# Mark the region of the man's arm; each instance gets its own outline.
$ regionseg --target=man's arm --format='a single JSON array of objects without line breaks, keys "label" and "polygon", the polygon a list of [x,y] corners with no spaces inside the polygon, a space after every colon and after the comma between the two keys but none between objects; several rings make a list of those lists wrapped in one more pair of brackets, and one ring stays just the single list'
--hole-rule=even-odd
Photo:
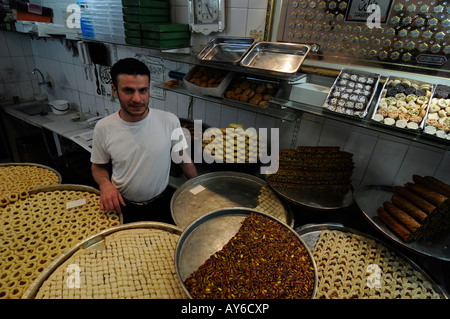
[{"label": "man's arm", "polygon": [[100,209],[105,210],[115,210],[119,213],[121,213],[121,204],[125,207],[125,203],[120,193],[114,186],[111,182],[109,173],[107,165],[95,164],[93,163],[91,167],[92,174],[94,179],[99,186],[101,194],[100,197]]},{"label": "man's arm", "polygon": [[188,154],[182,150],[180,152],[179,150],[179,155],[182,159],[181,163],[179,164],[185,176],[189,179],[199,176],[196,168],[192,160]]}]

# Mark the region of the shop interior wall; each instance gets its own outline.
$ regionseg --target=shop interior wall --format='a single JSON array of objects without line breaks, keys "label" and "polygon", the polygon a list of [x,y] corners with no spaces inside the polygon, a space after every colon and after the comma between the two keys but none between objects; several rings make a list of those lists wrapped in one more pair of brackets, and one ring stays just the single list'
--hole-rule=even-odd
[{"label": "shop interior wall", "polygon": [[[353,176],[354,187],[371,184],[399,185],[411,180],[412,174],[432,175],[450,184],[450,151],[422,144],[310,114],[303,114],[297,122],[286,122],[270,117],[234,108],[224,104],[195,99],[193,111],[194,119],[200,119],[211,126],[226,127],[230,123],[243,123],[246,127],[263,128],[280,128],[280,148],[291,148],[301,145],[318,146],[339,146],[343,150],[353,153],[356,165]],[[119,110],[119,103],[96,93],[95,78],[87,79],[79,56],[74,56],[63,39],[39,38],[14,32],[0,31],[0,43],[6,43],[0,47],[0,100],[9,100],[15,95],[23,100],[32,98],[42,90],[47,94],[49,99],[65,99],[70,101],[74,109],[93,114],[107,114]],[[240,1],[229,0],[227,9],[228,17],[226,35],[247,36],[260,28],[261,14],[265,15],[265,7],[261,9],[261,2],[256,0]],[[161,66],[164,72],[163,80],[168,80],[168,72],[174,70],[184,72],[189,71],[189,66],[181,63],[166,61],[151,57],[148,49],[121,45],[108,45],[112,62],[125,57],[138,57],[153,65]],[[170,92],[165,92],[163,98],[151,98],[150,107],[169,111],[185,119],[188,115],[189,96]],[[172,19],[180,23],[187,23],[187,8],[183,0],[172,0]],[[53,88],[39,87],[37,76],[30,73],[35,66],[54,83]],[[193,36],[194,52],[211,38],[204,36]],[[295,127],[300,129],[294,137]],[[106,90],[110,90],[109,85],[105,85]]]}]

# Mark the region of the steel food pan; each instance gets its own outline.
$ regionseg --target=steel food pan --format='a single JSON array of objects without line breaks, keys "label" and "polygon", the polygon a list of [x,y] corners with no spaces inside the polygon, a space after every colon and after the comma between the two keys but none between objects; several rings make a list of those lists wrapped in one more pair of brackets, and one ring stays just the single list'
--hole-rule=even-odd
[{"label": "steel food pan", "polygon": [[253,38],[247,37],[214,37],[203,49],[197,56],[197,59],[203,62],[209,62],[230,63],[236,66],[242,58],[248,51],[251,47],[255,41]]},{"label": "steel food pan", "polygon": [[428,281],[432,284],[434,290],[443,298],[448,299],[448,293],[433,281],[433,279],[422,269],[414,262],[403,254],[391,246],[370,235],[360,231],[343,225],[338,223],[324,223],[322,224],[308,224],[296,228],[295,231],[303,240],[311,251],[313,252],[316,244],[322,231],[327,230],[336,230],[344,232],[356,234],[369,239],[373,240],[378,243],[384,246],[390,250],[394,252],[400,257],[406,261],[411,267],[417,271]]},{"label": "steel food pan", "polygon": [[367,185],[356,190],[354,195],[355,201],[371,225],[389,239],[404,248],[419,254],[447,261],[450,261],[450,252],[448,248],[450,241],[450,232],[443,232],[431,240],[424,240],[409,242],[404,242],[399,238],[378,218],[377,211],[378,207],[381,207],[385,201],[390,201],[394,192],[394,187],[378,185]]},{"label": "steel food pan", "polygon": [[[380,74],[342,68],[335,80],[330,90],[323,106],[328,110],[339,113],[352,116],[356,116],[363,118],[366,116],[371,105],[376,92],[381,77]],[[358,100],[359,97],[363,97],[365,105],[363,109],[359,109],[354,106]],[[351,108],[347,108],[345,105],[340,107],[333,100],[334,98],[337,103],[340,100],[347,102],[353,102]],[[369,79],[369,78],[373,79],[373,83],[370,84],[366,82],[362,84],[361,78]],[[349,87],[347,82],[340,82],[343,80],[352,83],[354,87]],[[339,97],[335,97],[335,95],[339,95]]]},{"label": "steel food pan", "polygon": [[[265,181],[255,176],[243,173],[222,171],[204,174],[187,181],[177,188],[171,199],[171,213],[176,225],[181,228],[184,229],[201,216],[220,209],[240,207],[247,208],[254,208],[258,205],[257,200],[262,187],[268,185]],[[294,223],[293,215],[281,201],[284,210],[284,214],[283,218],[286,222],[286,224],[292,226]]]},{"label": "steel food pan", "polygon": [[[417,132],[424,127],[426,119],[426,114],[428,114],[429,107],[431,103],[431,97],[434,95],[435,85],[430,83],[416,80],[410,80],[406,78],[401,77],[389,76],[386,80],[380,93],[374,110],[371,119],[374,123],[389,127],[403,131],[410,131]],[[388,87],[392,81],[399,81],[400,83],[405,80],[409,81],[413,84],[420,86],[425,85],[429,85],[431,93],[426,104],[426,113],[423,117],[420,123],[418,123],[417,128],[401,127],[396,127],[397,121],[393,124],[385,124],[384,120],[386,117],[382,120],[377,120],[377,113],[381,103],[382,99],[386,97]]]},{"label": "steel food pan", "polygon": [[244,219],[252,213],[258,213],[278,222],[294,233],[307,250],[314,267],[315,277],[315,283],[311,298],[314,298],[317,288],[317,268],[310,250],[302,238],[290,227],[282,223],[278,220],[266,214],[251,209],[239,208],[229,208],[215,211],[205,215],[190,224],[188,228],[184,230],[177,244],[175,255],[175,266],[178,277],[187,295],[191,298],[193,298],[183,283],[189,275],[196,270],[214,253],[222,249],[225,244],[237,233]]},{"label": "steel food pan", "polygon": [[239,65],[255,70],[264,70],[268,74],[286,76],[296,73],[310,50],[310,46],[304,44],[269,42],[257,42],[242,59]]},{"label": "steel food pan", "polygon": [[125,230],[140,229],[161,229],[181,236],[182,230],[173,225],[157,222],[136,222],[133,223],[117,226],[107,229],[91,236],[80,242],[65,252],[52,262],[36,279],[28,288],[23,295],[21,299],[34,299],[43,284],[51,275],[55,271],[79,250],[99,249],[102,246],[109,235]]}]

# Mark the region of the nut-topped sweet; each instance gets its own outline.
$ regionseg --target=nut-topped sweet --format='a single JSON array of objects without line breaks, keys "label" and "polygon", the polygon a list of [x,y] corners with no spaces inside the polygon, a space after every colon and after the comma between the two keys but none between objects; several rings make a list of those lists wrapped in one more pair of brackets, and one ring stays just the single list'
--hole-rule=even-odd
[{"label": "nut-topped sweet", "polygon": [[375,112],[372,119],[383,124],[388,125],[415,130],[419,129],[425,117],[431,96],[433,87],[430,83],[419,83],[408,79],[394,78],[390,78],[387,82],[383,90]]}]

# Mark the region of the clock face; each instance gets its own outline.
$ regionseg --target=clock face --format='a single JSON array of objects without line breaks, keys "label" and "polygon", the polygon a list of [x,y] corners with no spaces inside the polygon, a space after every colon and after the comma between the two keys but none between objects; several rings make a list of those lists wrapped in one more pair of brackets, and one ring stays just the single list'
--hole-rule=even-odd
[{"label": "clock face", "polygon": [[218,21],[219,13],[219,0],[194,0],[194,12],[196,23],[207,24],[214,23]]}]

